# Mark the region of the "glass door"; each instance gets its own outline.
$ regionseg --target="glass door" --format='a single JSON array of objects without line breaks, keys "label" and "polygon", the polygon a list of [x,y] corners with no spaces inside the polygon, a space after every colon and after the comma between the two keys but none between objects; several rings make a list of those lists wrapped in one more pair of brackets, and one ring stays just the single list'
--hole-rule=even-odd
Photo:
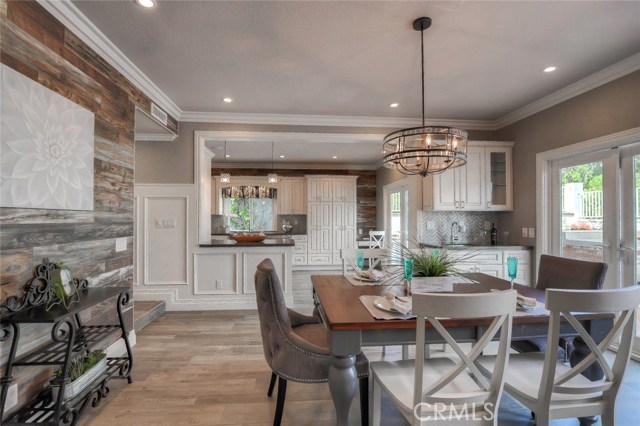
[{"label": "glass door", "polygon": [[[619,252],[621,267],[621,286],[627,286],[639,285],[639,276],[640,248],[638,242],[640,227],[639,228],[640,218],[640,145],[635,144],[621,149],[621,188],[622,210],[621,214],[622,224]],[[640,327],[640,318],[638,316],[633,351],[635,355],[640,356],[640,337],[639,333]]]},{"label": "glass door", "polygon": [[401,184],[399,185],[391,185],[385,189],[385,227],[387,232],[387,236],[392,242],[398,242],[406,246],[408,242],[409,232],[409,192],[406,185]]},{"label": "glass door", "polygon": [[618,231],[619,227],[617,203],[618,195],[618,162],[616,149],[608,151],[574,157],[556,162],[554,176],[556,182],[553,186],[554,190],[553,226],[554,232],[552,244],[553,254],[564,257],[582,260],[604,262],[609,265],[605,287],[613,288],[618,286],[619,267],[617,253]]}]

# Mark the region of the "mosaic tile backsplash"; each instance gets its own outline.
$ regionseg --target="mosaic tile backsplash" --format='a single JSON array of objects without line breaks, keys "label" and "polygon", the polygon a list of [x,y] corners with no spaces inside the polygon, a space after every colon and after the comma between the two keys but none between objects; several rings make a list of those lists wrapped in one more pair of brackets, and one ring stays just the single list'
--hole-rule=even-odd
[{"label": "mosaic tile backsplash", "polygon": [[459,243],[490,244],[490,234],[489,230],[485,230],[485,222],[489,222],[489,228],[490,230],[492,222],[498,231],[498,245],[504,245],[509,243],[508,238],[503,232],[500,227],[499,218],[499,213],[495,212],[436,212],[418,211],[418,237],[421,243],[439,245],[451,243],[451,233],[452,225],[455,221],[464,228],[459,233]]}]

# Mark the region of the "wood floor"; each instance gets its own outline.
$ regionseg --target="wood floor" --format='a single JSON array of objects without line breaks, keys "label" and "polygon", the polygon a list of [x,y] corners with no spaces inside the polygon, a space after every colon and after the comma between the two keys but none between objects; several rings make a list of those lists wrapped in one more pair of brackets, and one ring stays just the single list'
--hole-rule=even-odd
[{"label": "wood floor", "polygon": [[[98,408],[89,408],[79,424],[84,426],[207,425],[272,425],[276,399],[266,397],[270,372],[264,358],[256,311],[212,311],[206,312],[170,312],[157,319],[137,335],[133,374],[135,383],[128,385],[123,381],[112,381],[111,392]],[[289,383],[282,425],[309,426],[335,425],[335,416],[327,385]],[[635,426],[640,424],[640,415],[635,408],[640,392],[640,367],[635,363],[630,379],[623,387],[617,412],[624,412],[615,426]],[[506,396],[501,403],[499,426],[521,426],[529,424],[529,413]],[[294,297],[296,309],[307,313],[311,311],[309,273],[294,273]],[[383,405],[383,426],[408,425],[392,405],[386,401]],[[359,425],[359,409],[356,396],[350,415],[350,425]],[[368,358],[375,360],[381,357],[380,348],[366,348]],[[400,358],[400,348],[390,347],[387,351],[386,359]],[[579,425],[576,419],[553,422],[554,426]]]}]

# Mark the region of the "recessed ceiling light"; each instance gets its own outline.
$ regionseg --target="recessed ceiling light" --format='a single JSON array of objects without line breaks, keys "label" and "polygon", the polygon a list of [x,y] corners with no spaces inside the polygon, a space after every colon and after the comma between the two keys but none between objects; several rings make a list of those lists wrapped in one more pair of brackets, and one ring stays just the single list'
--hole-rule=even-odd
[{"label": "recessed ceiling light", "polygon": [[335,156],[332,156],[333,159],[337,159],[339,157]]},{"label": "recessed ceiling light", "polygon": [[397,103],[391,103],[389,106],[392,108],[396,108],[400,105]]},{"label": "recessed ceiling light", "polygon": [[285,155],[281,155],[278,157],[282,158],[285,158]]},{"label": "recessed ceiling light", "polygon": [[558,69],[557,68],[556,66],[548,66],[550,67],[546,67],[543,71],[546,73],[549,73],[554,71]]},{"label": "recessed ceiling light", "polygon": [[233,102],[233,99],[228,97],[226,97],[221,99],[224,101],[222,102],[229,103]]},{"label": "recessed ceiling light", "polygon": [[153,0],[135,0],[137,4],[143,7],[147,8],[151,8],[155,6],[155,1]]},{"label": "recessed ceiling light", "polygon": [[230,154],[226,154],[225,156],[226,158],[230,158]]}]

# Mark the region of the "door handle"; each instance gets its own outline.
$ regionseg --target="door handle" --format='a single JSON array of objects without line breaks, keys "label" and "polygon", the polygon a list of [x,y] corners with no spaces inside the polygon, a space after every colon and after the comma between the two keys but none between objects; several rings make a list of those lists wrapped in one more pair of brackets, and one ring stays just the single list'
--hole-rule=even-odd
[{"label": "door handle", "polygon": [[465,202],[463,201],[459,202],[461,203],[461,208],[464,209],[465,207]]},{"label": "door handle", "polygon": [[635,254],[635,248],[624,246],[622,242],[621,242],[619,247],[618,250],[619,254],[619,258],[623,261],[624,264],[629,264],[629,257],[633,255],[634,252]]}]

